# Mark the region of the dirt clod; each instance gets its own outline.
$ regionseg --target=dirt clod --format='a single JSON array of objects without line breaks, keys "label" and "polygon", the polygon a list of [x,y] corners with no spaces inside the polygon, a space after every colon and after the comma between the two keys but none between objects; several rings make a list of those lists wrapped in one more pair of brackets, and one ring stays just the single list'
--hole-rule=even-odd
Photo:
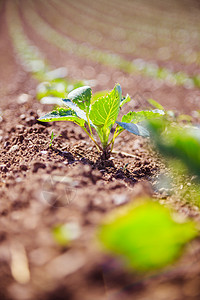
[{"label": "dirt clod", "polygon": [[45,169],[46,167],[47,166],[43,163],[39,162],[35,162],[33,166],[33,173],[35,173],[39,170],[37,169]]}]

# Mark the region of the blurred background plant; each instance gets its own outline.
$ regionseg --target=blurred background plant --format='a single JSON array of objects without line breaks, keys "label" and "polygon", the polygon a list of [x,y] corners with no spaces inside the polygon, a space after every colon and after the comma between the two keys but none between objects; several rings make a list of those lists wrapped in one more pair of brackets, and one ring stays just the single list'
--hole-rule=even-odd
[{"label": "blurred background plant", "polygon": [[127,268],[140,272],[156,270],[165,267],[179,257],[183,250],[183,246],[197,235],[197,230],[193,221],[186,221],[182,218],[178,218],[172,215],[172,211],[156,202],[151,199],[140,199],[135,201],[133,205],[128,205],[115,211],[108,215],[106,220],[101,226],[98,233],[98,237],[106,250],[111,253],[120,257],[125,264]]},{"label": "blurred background plant", "polygon": [[169,167],[174,185],[174,193],[178,196],[187,201],[196,205],[200,206],[200,129],[198,125],[192,125],[190,121],[185,124],[181,124],[180,122],[169,122],[169,120],[149,120],[148,123],[149,129],[151,133],[151,138],[156,148],[159,152],[164,158],[167,165]]}]

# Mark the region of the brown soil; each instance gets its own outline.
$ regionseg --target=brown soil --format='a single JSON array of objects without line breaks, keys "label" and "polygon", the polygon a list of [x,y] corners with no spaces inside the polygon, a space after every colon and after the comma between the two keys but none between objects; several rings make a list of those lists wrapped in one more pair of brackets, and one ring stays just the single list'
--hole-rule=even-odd
[{"label": "brown soil", "polygon": [[[125,132],[116,140],[115,151],[109,160],[102,161],[96,149],[82,130],[71,123],[62,122],[43,124],[37,121],[38,117],[50,110],[49,106],[42,105],[35,98],[36,81],[22,69],[15,56],[5,21],[6,6],[4,2],[0,18],[0,63],[1,67],[0,80],[1,99],[0,104],[0,162],[0,300],[33,300],[37,299],[46,300],[63,299],[78,300],[119,299],[196,300],[200,298],[200,268],[199,264],[200,254],[200,242],[197,238],[185,250],[184,254],[179,261],[161,272],[140,275],[134,272],[128,272],[119,261],[104,253],[96,238],[97,227],[105,218],[106,214],[121,205],[125,205],[141,196],[152,196],[162,203],[169,204],[185,216],[189,216],[199,222],[199,212],[197,207],[188,204],[162,190],[155,190],[153,187],[158,175],[166,172],[166,168],[161,160],[152,149],[148,141]],[[22,17],[25,32],[35,45],[39,46],[53,66],[66,66],[72,71],[71,78],[78,79],[96,79],[97,83],[93,90],[111,89],[116,81],[123,79],[122,86],[124,93],[128,92],[137,99],[132,105],[136,110],[145,107],[147,98],[153,98],[165,105],[166,109],[175,109],[186,114],[200,107],[200,90],[167,85],[152,79],[127,74],[59,51],[42,39],[26,22]],[[59,224],[66,223],[72,226],[75,236],[69,245],[62,247],[53,238],[52,229]],[[13,264],[17,261],[22,269],[21,274],[28,269],[30,273],[30,280],[22,284],[23,278],[15,276]],[[51,148],[49,147],[51,131],[57,135]],[[20,98],[23,93],[27,94],[26,102],[20,104]],[[94,70],[91,77],[90,70]]]}]

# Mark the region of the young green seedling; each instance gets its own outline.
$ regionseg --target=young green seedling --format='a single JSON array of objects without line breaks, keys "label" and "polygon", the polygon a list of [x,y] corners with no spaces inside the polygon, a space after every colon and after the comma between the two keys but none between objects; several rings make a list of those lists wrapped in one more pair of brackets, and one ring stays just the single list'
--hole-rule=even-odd
[{"label": "young green seedling", "polygon": [[49,147],[52,147],[53,140],[57,137],[57,134],[56,136],[52,130],[50,138],[51,140],[49,144]]},{"label": "young green seedling", "polygon": [[123,171],[124,172],[128,171],[127,170],[127,166],[128,168],[129,163],[127,163],[122,167],[121,168]]},{"label": "young green seedling", "polygon": [[[113,90],[105,95],[93,100],[91,88],[88,86],[78,88],[69,93],[67,99],[62,99],[64,107],[59,108],[47,114],[38,120],[43,122],[58,121],[71,121],[80,126],[87,134],[95,144],[98,150],[106,154],[112,151],[116,137],[126,129],[133,134],[145,137],[149,136],[148,130],[140,123],[148,119],[157,118],[164,114],[164,112],[160,110],[150,111],[141,111],[137,112],[131,111],[122,117],[121,121],[117,121],[120,109],[125,104],[131,101],[129,95],[122,97],[121,86],[117,83]],[[111,129],[115,123],[117,124],[113,135],[109,140]],[[93,130],[95,130],[99,138],[100,142],[96,140],[93,134]]]}]

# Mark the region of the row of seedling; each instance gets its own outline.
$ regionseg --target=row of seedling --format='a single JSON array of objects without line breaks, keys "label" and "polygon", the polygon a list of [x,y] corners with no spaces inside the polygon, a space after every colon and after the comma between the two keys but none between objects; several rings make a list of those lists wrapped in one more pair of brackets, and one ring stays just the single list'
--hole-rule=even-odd
[{"label": "row of seedling", "polygon": [[[180,27],[174,26],[174,22],[166,20],[165,24],[162,17],[162,23],[160,23],[160,14],[149,16],[149,14],[145,17],[145,22],[141,23],[141,14],[137,14],[137,10],[133,10],[135,15],[133,19],[133,12],[129,23],[128,21],[127,14],[130,10],[126,9],[124,5],[125,11],[121,17],[116,17],[113,13],[113,9],[108,9],[109,4],[112,8],[115,4],[111,2],[107,3],[95,4],[95,9],[91,3],[81,3],[79,0],[79,3],[71,3],[67,5],[62,2],[63,9],[66,8],[66,15],[71,6],[75,7],[81,18],[81,13],[85,13],[88,17],[84,19],[84,26],[93,17],[93,28],[97,25],[97,31],[100,31],[104,30],[104,37],[108,34],[107,28],[109,25],[110,31],[109,29],[110,39],[113,39],[112,32],[119,30],[119,37],[121,29],[123,31],[124,41],[127,46],[120,46],[114,50],[116,51],[120,50],[122,54],[124,49],[124,53],[128,53],[132,54],[138,52],[142,55],[144,48],[140,46],[144,39],[148,40],[149,37],[152,46],[152,42],[156,36],[155,47],[153,50],[152,55],[160,48],[167,47],[178,43],[179,47],[175,46],[176,50],[175,52],[172,46],[169,54],[171,58],[186,64],[189,62],[188,51],[191,52],[191,45],[195,46],[199,36],[195,26],[191,24],[191,20],[194,25],[193,19],[188,19],[187,27],[181,22],[179,26]],[[197,57],[198,54],[195,49],[192,51],[196,58],[195,62],[199,64]],[[190,47],[188,47],[188,36],[190,39]],[[105,5],[107,9],[106,16],[104,12]],[[117,19],[120,18],[120,29]],[[156,17],[159,24],[154,22]],[[152,51],[152,49],[148,49],[148,53]],[[121,45],[123,45],[123,40],[121,40]],[[58,1],[57,6],[61,5]],[[123,16],[126,18],[123,20]],[[185,31],[182,31],[184,27]],[[184,49],[184,54],[182,50],[182,49]],[[191,61],[193,64],[194,60]]]},{"label": "row of seedling", "polygon": [[49,25],[46,21],[39,16],[35,9],[34,3],[30,1],[23,8],[23,12],[27,22],[38,32],[42,37],[45,40],[66,52],[75,54],[75,55],[89,58],[91,60],[105,65],[109,65],[128,73],[140,73],[146,76],[152,77],[176,84],[181,85],[185,85],[191,87],[200,85],[200,79],[197,74],[197,76],[189,76],[183,72],[174,73],[169,70],[165,68],[159,67],[145,61],[139,64],[135,62],[131,62],[121,56],[104,51],[98,50],[84,44],[74,42],[73,40],[62,34]]},{"label": "row of seedling", "polygon": [[34,44],[27,38],[25,33],[23,27],[19,14],[19,8],[15,2],[7,2],[6,5],[6,14],[9,31],[16,54],[25,71],[31,73],[33,77],[37,79],[40,83],[37,88],[36,93],[37,98],[44,104],[55,104],[60,105],[60,101],[59,99],[66,96],[66,93],[68,93],[75,88],[82,86],[84,82],[75,82],[71,80],[66,80],[67,69],[62,67],[56,69],[52,69],[47,62],[44,56]]}]

